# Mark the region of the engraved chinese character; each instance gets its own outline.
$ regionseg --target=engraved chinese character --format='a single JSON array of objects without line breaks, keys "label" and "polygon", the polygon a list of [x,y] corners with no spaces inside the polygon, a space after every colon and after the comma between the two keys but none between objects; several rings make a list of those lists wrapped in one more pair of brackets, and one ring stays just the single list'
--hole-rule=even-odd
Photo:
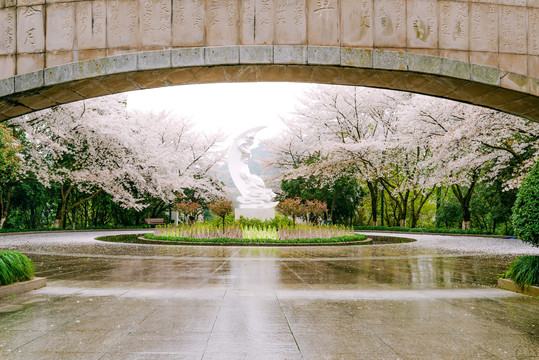
[{"label": "engraved chinese character", "polygon": [[276,20],[277,24],[283,24],[286,22],[285,19],[286,7],[286,3],[281,3],[277,5],[276,15],[277,19]]},{"label": "engraved chinese character", "polygon": [[31,45],[35,45],[35,33],[36,29],[34,28],[30,28],[32,29],[27,30],[26,35],[25,44],[30,43]]},{"label": "engraved chinese character", "polygon": [[315,13],[319,12],[335,10],[335,7],[331,6],[331,0],[318,0],[318,5],[317,9],[314,10]]}]

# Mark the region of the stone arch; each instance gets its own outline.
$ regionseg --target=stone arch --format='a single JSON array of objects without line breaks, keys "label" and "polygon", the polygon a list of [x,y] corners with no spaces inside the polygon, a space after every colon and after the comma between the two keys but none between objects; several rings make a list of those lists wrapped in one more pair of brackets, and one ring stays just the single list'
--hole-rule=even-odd
[{"label": "stone arch", "polygon": [[499,0],[495,2],[474,0],[247,0],[241,2],[232,0],[0,0],[0,121],[62,103],[130,90],[180,84],[231,81],[299,81],[379,87],[428,94],[490,107],[539,121],[539,3],[535,0]]}]

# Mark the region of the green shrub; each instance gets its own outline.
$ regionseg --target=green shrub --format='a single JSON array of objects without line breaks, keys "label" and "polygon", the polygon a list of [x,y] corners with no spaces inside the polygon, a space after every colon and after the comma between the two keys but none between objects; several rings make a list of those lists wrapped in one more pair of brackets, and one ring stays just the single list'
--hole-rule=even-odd
[{"label": "green shrub", "polygon": [[513,209],[512,220],[516,235],[522,240],[535,246],[539,246],[539,161],[532,169],[529,175],[523,182],[519,190]]},{"label": "green shrub", "polygon": [[267,227],[282,228],[288,226],[293,226],[293,220],[287,217],[281,216],[276,216],[272,219],[263,221],[258,219],[247,219],[241,216],[237,222],[240,226],[245,227],[247,226],[252,227],[259,227],[257,228]]},{"label": "green shrub", "polygon": [[35,268],[33,262],[27,257],[21,253],[9,251],[2,251],[0,254],[0,285],[6,285],[20,281],[28,280],[34,277]]},{"label": "green shrub", "polygon": [[[259,243],[268,244],[278,244],[282,245],[287,244],[322,244],[341,243],[362,241],[366,239],[366,236],[362,235],[356,235],[327,238],[303,238],[279,240],[263,238],[252,239],[234,238],[181,238],[170,236],[157,236],[149,233],[142,236],[146,239],[176,242],[207,243],[222,243],[255,244]],[[110,241],[106,236],[101,238],[96,238],[99,240]]]},{"label": "green shrub", "polygon": [[525,285],[539,285],[539,256],[525,256],[518,258],[511,264],[509,269],[507,273],[503,274],[503,276],[509,278],[521,287]]},{"label": "green shrub", "polygon": [[458,229],[436,228],[410,228],[404,227],[370,226],[355,226],[353,230],[360,231],[388,231],[401,232],[424,233],[436,233],[459,234],[482,235],[488,235],[493,233],[486,230],[476,229],[470,229],[466,230]]}]

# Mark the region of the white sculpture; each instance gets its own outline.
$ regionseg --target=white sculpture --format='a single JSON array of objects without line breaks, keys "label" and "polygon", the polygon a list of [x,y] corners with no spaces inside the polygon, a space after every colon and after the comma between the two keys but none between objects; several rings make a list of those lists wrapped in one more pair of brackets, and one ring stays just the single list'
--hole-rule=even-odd
[{"label": "white sculpture", "polygon": [[270,189],[266,188],[263,180],[258,176],[252,174],[249,169],[248,164],[251,157],[251,148],[253,144],[256,133],[266,127],[264,126],[259,126],[246,131],[237,137],[230,148],[228,159],[229,171],[233,181],[241,194],[237,199],[240,205],[240,209],[272,209],[279,203],[273,201],[276,194]]}]

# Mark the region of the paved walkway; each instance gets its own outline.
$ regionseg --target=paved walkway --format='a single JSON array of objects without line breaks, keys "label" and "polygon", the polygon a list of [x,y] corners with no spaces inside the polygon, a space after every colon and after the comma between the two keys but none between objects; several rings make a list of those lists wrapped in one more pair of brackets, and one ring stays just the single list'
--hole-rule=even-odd
[{"label": "paved walkway", "polygon": [[405,234],[418,239],[416,243],[376,246],[256,248],[250,247],[180,247],[105,243],[93,240],[104,232],[0,236],[0,247],[24,251],[37,263],[38,275],[48,277],[48,286],[42,289],[0,301],[0,359],[411,359],[539,359],[539,300],[495,288],[496,275],[506,270],[508,263],[520,254],[539,254],[539,250],[517,240]]}]

